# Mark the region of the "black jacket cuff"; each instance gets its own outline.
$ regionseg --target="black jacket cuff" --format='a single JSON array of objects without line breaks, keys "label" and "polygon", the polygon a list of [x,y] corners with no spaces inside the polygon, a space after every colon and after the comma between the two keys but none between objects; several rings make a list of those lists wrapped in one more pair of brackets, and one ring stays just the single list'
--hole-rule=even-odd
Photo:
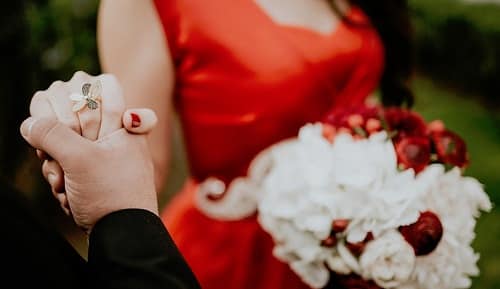
[{"label": "black jacket cuff", "polygon": [[146,210],[138,209],[127,209],[114,212],[102,218],[94,227],[89,238],[89,254],[88,259],[91,271],[96,281],[106,288],[199,288],[197,281],[173,242],[162,222],[158,216]]}]

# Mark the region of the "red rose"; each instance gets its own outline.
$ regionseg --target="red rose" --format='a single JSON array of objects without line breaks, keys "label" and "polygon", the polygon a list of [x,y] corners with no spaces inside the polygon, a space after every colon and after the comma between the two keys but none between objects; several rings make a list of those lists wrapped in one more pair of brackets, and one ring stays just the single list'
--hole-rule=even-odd
[{"label": "red rose", "polygon": [[417,256],[426,255],[430,253],[436,248],[440,241],[442,237],[443,232],[443,228],[441,223],[437,215],[429,211],[421,213],[419,218],[416,223],[409,225],[400,227],[399,230],[404,237],[407,242],[412,246]]},{"label": "red rose", "polygon": [[431,138],[439,161],[445,164],[448,164],[460,167],[464,167],[468,165],[468,155],[466,145],[462,138],[456,134],[447,130],[442,131],[436,131],[431,134]]},{"label": "red rose", "polygon": [[400,139],[405,137],[414,136],[425,136],[427,131],[427,127],[425,122],[423,118],[418,114],[409,110],[404,109],[400,108],[389,108],[384,111],[384,119],[388,130],[396,133],[396,139]]},{"label": "red rose", "polygon": [[417,173],[421,171],[428,165],[430,161],[431,151],[430,140],[426,137],[415,136],[413,137],[407,137],[400,140],[395,143],[395,147],[398,159],[398,164],[402,165],[404,169],[413,168],[415,171]]},{"label": "red rose", "polygon": [[358,275],[354,274],[345,275],[337,274],[333,272],[327,285],[324,289],[383,289],[378,286],[372,281],[368,281],[364,279]]}]

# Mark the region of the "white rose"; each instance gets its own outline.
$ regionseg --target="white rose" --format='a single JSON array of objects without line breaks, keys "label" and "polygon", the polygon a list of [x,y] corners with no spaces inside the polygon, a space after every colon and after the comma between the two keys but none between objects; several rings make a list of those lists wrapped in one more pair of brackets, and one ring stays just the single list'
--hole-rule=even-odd
[{"label": "white rose", "polygon": [[365,279],[372,279],[378,286],[385,288],[394,288],[407,282],[410,278],[413,272],[416,258],[413,249],[397,231],[389,231],[368,243],[363,253],[360,258],[361,271],[362,275]]}]

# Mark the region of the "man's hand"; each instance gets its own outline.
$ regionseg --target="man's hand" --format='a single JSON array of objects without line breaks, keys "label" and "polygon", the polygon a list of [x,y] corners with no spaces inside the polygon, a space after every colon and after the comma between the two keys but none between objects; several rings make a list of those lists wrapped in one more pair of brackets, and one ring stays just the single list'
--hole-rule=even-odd
[{"label": "man's hand", "polygon": [[154,170],[145,135],[131,134],[124,129],[120,129],[108,134],[97,141],[92,141],[81,136],[64,124],[52,118],[40,118],[30,117],[21,124],[21,134],[33,147],[47,153],[60,165],[65,177],[65,188],[67,201],[76,224],[88,231],[92,228],[99,219],[114,211],[130,208],[146,209],[158,215],[157,198],[154,183]]}]

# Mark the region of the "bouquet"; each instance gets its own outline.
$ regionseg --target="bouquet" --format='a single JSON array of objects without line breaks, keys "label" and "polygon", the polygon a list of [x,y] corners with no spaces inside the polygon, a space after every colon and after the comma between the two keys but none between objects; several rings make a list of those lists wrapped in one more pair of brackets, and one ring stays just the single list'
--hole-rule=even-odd
[{"label": "bouquet", "polygon": [[384,288],[425,289],[468,288],[471,284],[470,277],[479,274],[476,264],[478,257],[471,246],[476,220],[482,211],[490,211],[492,204],[479,181],[462,173],[468,162],[466,144],[458,135],[447,129],[441,121],[426,122],[419,114],[405,109],[364,106],[336,112],[328,116],[323,123],[308,124],[301,128],[297,137],[280,142],[259,154],[250,167],[248,177],[241,186],[259,192],[256,203],[259,223],[275,240],[274,256],[287,263],[311,288]]}]

